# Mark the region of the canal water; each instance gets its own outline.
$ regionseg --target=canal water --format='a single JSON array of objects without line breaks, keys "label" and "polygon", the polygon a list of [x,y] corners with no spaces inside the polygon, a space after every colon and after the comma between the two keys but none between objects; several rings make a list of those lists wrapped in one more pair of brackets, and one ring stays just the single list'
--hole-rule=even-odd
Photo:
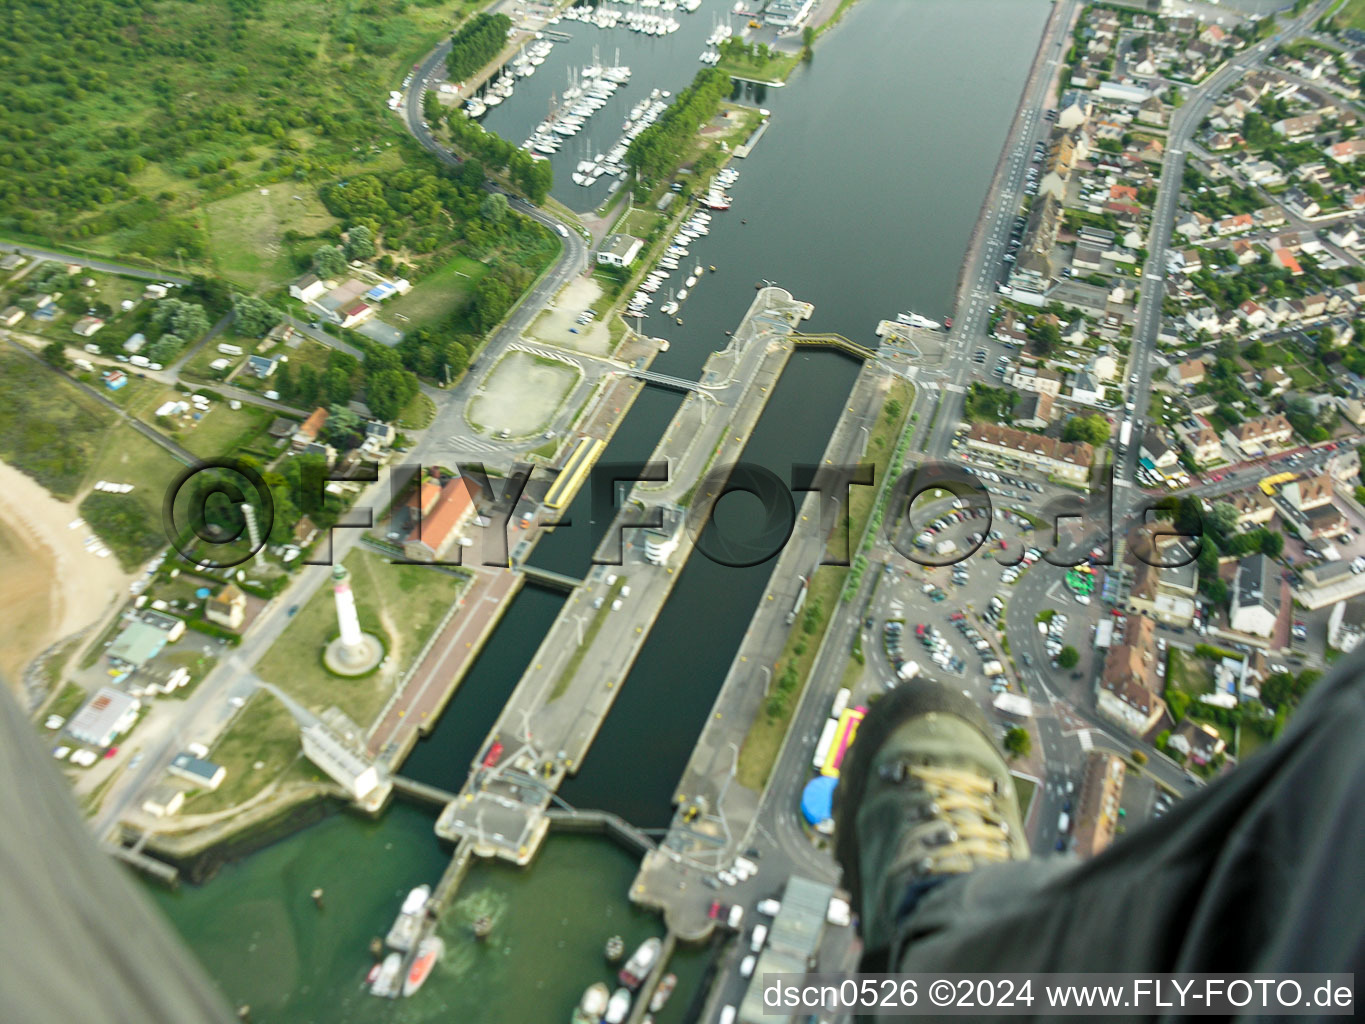
[{"label": "canal water", "polygon": [[[760,102],[773,112],[772,125],[749,159],[736,162],[735,205],[692,250],[699,263],[714,266],[682,309],[683,326],[646,323],[672,342],[654,368],[694,378],[710,352],[723,346],[765,278],[816,304],[810,331],[835,331],[868,342],[877,321],[909,308],[939,319],[950,310],[960,263],[1050,5],[1044,0],[859,0],[783,89],[768,89]],[[634,942],[659,925],[630,907],[625,894],[636,867],[633,859],[604,839],[554,835],[530,871],[478,864],[459,893],[499,916],[494,936],[484,947],[465,940],[458,908],[443,925],[453,950],[418,996],[396,1005],[361,995],[369,939],[385,930],[408,887],[437,879],[448,860],[427,813],[399,804],[374,824],[342,814],[226,868],[208,885],[156,897],[234,1003],[252,1003],[256,1022],[461,1020],[472,1024],[564,1020],[587,983],[607,979],[600,948],[610,933]],[[698,555],[689,563],[580,773],[562,792],[576,806],[609,808],[645,826],[667,821],[672,791],[772,568],[726,569]],[[519,595],[433,733],[410,757],[404,772],[454,790],[561,603],[560,596],[529,587]],[[576,42],[562,45],[485,123],[519,142],[541,116],[550,91],[598,45],[605,62],[630,64],[635,71],[623,110],[654,86],[676,91],[690,81],[719,0],[711,0],[675,34],[660,40],[564,23]],[[746,457],[789,479],[791,463],[818,460],[858,368],[844,356],[803,352],[793,357],[746,450]],[[649,388],[642,394],[606,454],[612,460],[644,459],[653,450],[681,397]],[[555,531],[535,552],[536,564],[581,574],[605,522],[591,523],[585,495],[570,510],[575,526]],[[680,989],[659,1024],[680,1019],[705,964],[702,952],[689,952],[679,959]],[[742,530],[754,508],[728,498],[716,516],[724,529]],[[570,167],[558,167],[556,193],[580,208],[596,193],[568,182]],[[603,148],[615,137],[624,113],[602,110]],[[323,912],[314,908],[307,894],[318,885],[329,892]],[[541,100],[527,86],[545,84]]]}]

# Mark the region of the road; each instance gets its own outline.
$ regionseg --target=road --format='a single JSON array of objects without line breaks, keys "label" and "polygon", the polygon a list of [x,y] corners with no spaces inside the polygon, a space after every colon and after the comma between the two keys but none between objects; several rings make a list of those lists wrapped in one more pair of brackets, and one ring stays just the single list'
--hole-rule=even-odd
[{"label": "road", "polygon": [[[1164,294],[1163,275],[1182,183],[1185,155],[1191,139],[1219,96],[1251,70],[1263,64],[1271,46],[1267,43],[1246,50],[1186,94],[1185,101],[1172,115],[1149,235],[1148,254],[1136,313],[1128,372],[1130,379],[1129,406],[1135,415],[1144,416],[1149,400],[1156,339],[1160,329]],[[1145,498],[1133,485],[1140,446],[1136,443],[1116,459],[1115,476],[1117,494],[1128,498],[1119,502],[1115,522],[1124,524],[1130,511]],[[1334,0],[1319,0],[1280,32],[1280,36],[1290,40],[1316,21]]]},{"label": "road", "polygon": [[1049,91],[1070,37],[1069,30],[1080,0],[1063,0],[1055,5],[1039,47],[1038,56],[1022,91],[1018,114],[1005,141],[1003,156],[986,195],[980,223],[984,225],[965,257],[964,281],[948,344],[952,348],[932,432],[923,449],[928,459],[944,458],[961,415],[963,394],[973,372],[972,351],[987,340],[990,314],[1009,233],[1024,194],[1025,175],[1034,143],[1047,139],[1052,125],[1041,114],[1049,104]]}]

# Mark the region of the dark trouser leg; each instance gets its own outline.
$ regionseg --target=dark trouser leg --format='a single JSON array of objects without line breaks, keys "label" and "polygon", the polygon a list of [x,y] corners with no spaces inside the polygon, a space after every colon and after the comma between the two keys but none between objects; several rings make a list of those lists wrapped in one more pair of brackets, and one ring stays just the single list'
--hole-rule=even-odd
[{"label": "dark trouser leg", "polygon": [[1350,971],[1365,968],[1365,668],[1365,649],[1330,671],[1278,741],[1215,784],[1179,803],[1164,819],[1127,836],[1099,857],[1071,868],[1053,859],[1002,864],[948,879],[923,894],[901,919],[896,969],[962,971]]}]

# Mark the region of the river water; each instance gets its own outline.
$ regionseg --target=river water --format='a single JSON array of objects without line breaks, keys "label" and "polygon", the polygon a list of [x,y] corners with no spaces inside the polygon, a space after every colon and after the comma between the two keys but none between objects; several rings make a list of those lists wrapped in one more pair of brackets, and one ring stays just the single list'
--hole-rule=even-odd
[{"label": "river water", "polygon": [[[692,250],[700,263],[715,265],[683,307],[684,326],[646,322],[672,344],[654,366],[661,372],[692,377],[744,314],[761,279],[773,281],[817,307],[807,328],[869,341],[877,321],[909,308],[939,319],[950,310],[961,260],[1050,5],[1044,0],[859,0],[784,88],[765,90],[773,125],[740,169],[733,207]],[[607,977],[600,948],[610,933],[635,941],[659,927],[625,899],[635,862],[605,840],[555,835],[529,871],[476,864],[460,897],[495,911],[499,922],[488,944],[474,946],[458,909],[442,926],[452,950],[420,994],[395,1005],[360,994],[370,937],[383,933],[408,887],[437,879],[449,855],[434,838],[430,814],[398,804],[375,824],[340,815],[228,867],[210,884],[156,897],[234,1003],[251,1003],[255,1022],[459,1020],[471,1024],[565,1020],[585,985]],[[743,570],[720,567],[698,553],[686,567],[581,771],[561,792],[575,806],[608,808],[643,826],[667,823],[672,792],[771,570],[770,563]],[[518,596],[433,733],[410,757],[405,774],[455,789],[563,600],[530,586]],[[636,71],[619,101],[623,110],[655,86],[676,91],[691,79],[718,0],[710,0],[672,36],[657,39],[563,23],[572,35],[485,123],[519,142],[542,115],[551,89],[563,89],[569,66],[587,62],[596,43],[605,61],[630,64]],[[792,463],[817,461],[858,369],[855,363],[831,352],[795,354],[744,454],[788,479]],[[677,394],[645,389],[605,456],[621,462],[648,457],[680,401]],[[581,574],[605,522],[591,523],[585,494],[569,510],[575,526],[554,531],[535,551],[535,564]],[[705,958],[693,950],[678,958],[679,989],[659,1024],[682,1019]],[[558,165],[556,194],[578,208],[592,202],[600,188],[580,189]],[[723,527],[741,530],[751,509],[737,496],[717,510]],[[602,110],[600,149],[615,139],[624,113]],[[316,885],[329,893],[321,913],[307,896]]]}]

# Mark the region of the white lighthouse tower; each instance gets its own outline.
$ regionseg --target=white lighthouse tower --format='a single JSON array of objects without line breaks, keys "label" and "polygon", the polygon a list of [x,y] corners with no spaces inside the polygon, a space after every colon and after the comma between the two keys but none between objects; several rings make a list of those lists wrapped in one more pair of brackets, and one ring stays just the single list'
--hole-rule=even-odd
[{"label": "white lighthouse tower", "polygon": [[351,589],[348,570],[339,563],[333,570],[333,588],[338,621],[340,632],[339,639],[342,646],[349,649],[355,648],[362,644],[363,638],[355,605],[354,595]]},{"label": "white lighthouse tower", "polygon": [[350,582],[350,573],[339,563],[333,570],[333,588],[339,631],[338,636],[328,644],[324,657],[325,666],[335,674],[350,676],[365,674],[374,669],[383,658],[383,646],[377,638],[362,631]]}]

